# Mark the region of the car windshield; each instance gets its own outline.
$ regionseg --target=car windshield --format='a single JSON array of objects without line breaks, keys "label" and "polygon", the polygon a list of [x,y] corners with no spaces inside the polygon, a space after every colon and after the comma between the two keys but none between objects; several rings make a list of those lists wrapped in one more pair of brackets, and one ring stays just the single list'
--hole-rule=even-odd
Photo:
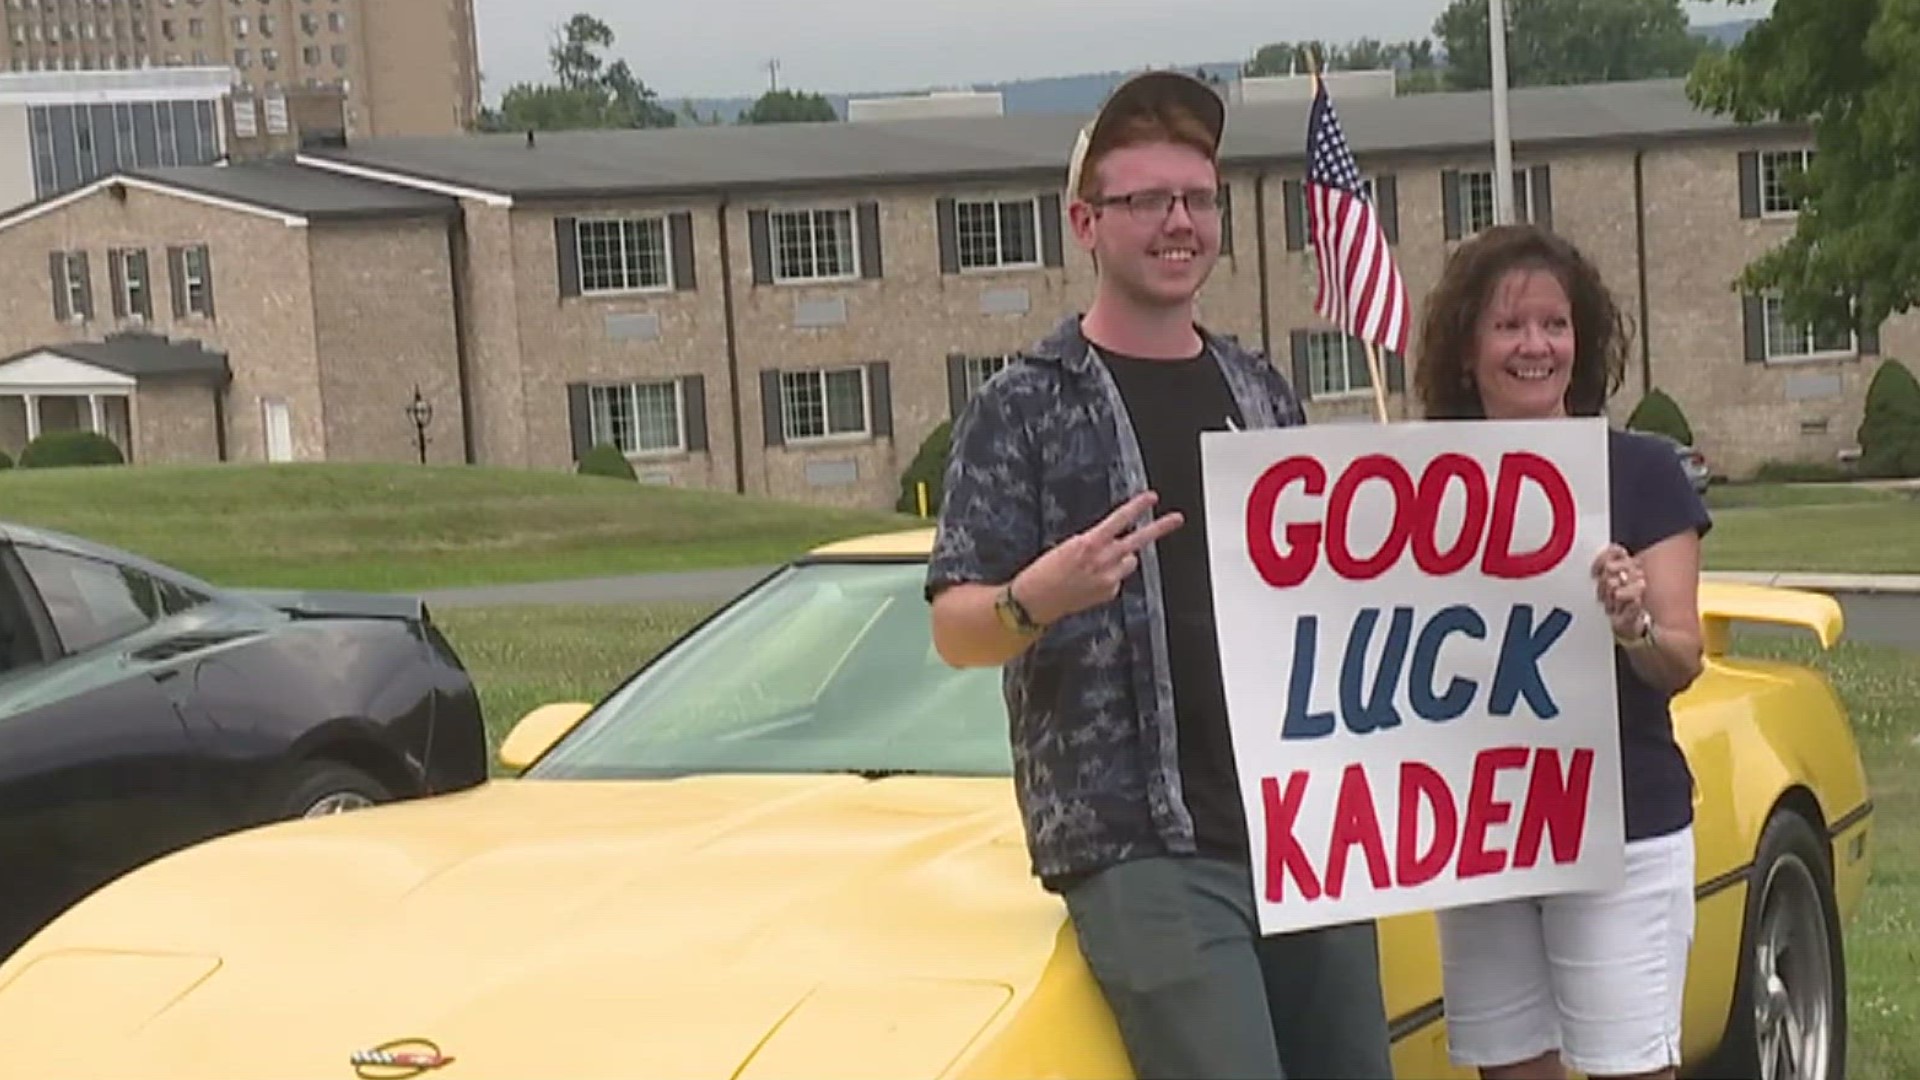
[{"label": "car windshield", "polygon": [[937,655],[931,640],[928,605],[923,598],[924,563],[814,563],[787,569],[678,642],[617,691],[526,775],[553,779],[646,777],[702,772],[826,772],[1009,775],[1012,769],[998,668],[953,670]]}]

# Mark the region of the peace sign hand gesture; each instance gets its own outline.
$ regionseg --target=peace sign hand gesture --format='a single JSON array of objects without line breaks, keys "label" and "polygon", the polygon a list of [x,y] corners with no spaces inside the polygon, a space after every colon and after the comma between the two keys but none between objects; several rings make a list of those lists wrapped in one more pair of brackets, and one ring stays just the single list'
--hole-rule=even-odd
[{"label": "peace sign hand gesture", "polygon": [[1175,511],[1127,532],[1127,528],[1157,503],[1157,495],[1150,491],[1136,495],[1093,526],[1047,551],[1020,574],[1015,587],[1017,597],[1043,626],[1114,599],[1125,580],[1138,569],[1138,551],[1182,526],[1185,517]]}]

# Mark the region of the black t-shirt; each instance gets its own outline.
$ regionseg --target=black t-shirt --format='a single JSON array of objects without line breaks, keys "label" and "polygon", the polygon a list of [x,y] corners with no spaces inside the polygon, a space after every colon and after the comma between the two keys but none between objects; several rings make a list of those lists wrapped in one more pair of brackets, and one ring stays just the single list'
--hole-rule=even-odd
[{"label": "black t-shirt", "polygon": [[1248,859],[1248,837],[1233,755],[1217,646],[1207,540],[1200,441],[1202,433],[1246,426],[1218,364],[1203,351],[1183,360],[1140,359],[1099,350],[1119,388],[1142,452],[1150,485],[1160,498],[1155,513],[1182,512],[1184,525],[1156,543],[1165,606],[1181,775],[1186,804],[1194,820],[1197,847],[1203,854],[1240,861]]},{"label": "black t-shirt", "polygon": [[[1669,695],[1641,680],[1624,651],[1615,646],[1615,675],[1622,743],[1623,795],[1626,839],[1637,840],[1672,833],[1688,826],[1693,820],[1692,799],[1693,777],[1673,734]],[[1609,433],[1610,508],[1613,540],[1635,556],[1663,540],[1692,529],[1704,537],[1711,529],[1711,519],[1699,495],[1693,489],[1670,446],[1654,438],[1615,430]]]}]

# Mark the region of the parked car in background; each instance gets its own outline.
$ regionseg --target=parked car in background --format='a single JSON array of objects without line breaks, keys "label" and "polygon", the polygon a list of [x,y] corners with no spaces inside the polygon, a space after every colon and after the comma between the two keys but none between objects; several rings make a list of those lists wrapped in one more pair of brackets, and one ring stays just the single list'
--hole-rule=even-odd
[{"label": "parked car in background", "polygon": [[1696,493],[1705,493],[1711,481],[1711,471],[1703,452],[1668,435],[1657,432],[1638,431],[1637,434],[1648,435],[1668,444],[1680,462]]},{"label": "parked car in background", "polygon": [[[774,574],[646,664],[599,704],[556,702],[529,712],[501,746],[501,762],[522,775],[442,798],[249,830],[158,861],[94,893],[0,967],[0,1076],[165,1080],[327,1080],[346,1075],[350,1056],[387,1047],[453,1064],[415,1074],[457,1080],[834,1077],[967,1080],[1130,1076],[1112,1014],[1077,948],[1063,903],[1033,881],[1014,794],[999,671],[951,669],[934,652],[923,590],[930,531],[836,544]],[[1827,596],[1707,582],[1700,597],[1708,670],[1676,703],[1675,729],[1697,775],[1699,926],[1686,992],[1685,1061],[1741,1077],[1834,1079],[1845,1074],[1847,997],[1842,934],[1869,881],[1874,818],[1861,762],[1845,707],[1817,669],[1728,655],[1729,626],[1749,619],[1805,629],[1830,646],[1841,632],[1840,608]],[[1383,920],[1381,958],[1397,1077],[1466,1077],[1447,1062],[1437,941],[1431,914]]]},{"label": "parked car in background", "polygon": [[70,536],[0,522],[0,878],[0,957],[92,889],[154,858],[210,837],[274,820],[331,813],[470,786],[486,779],[488,749],[475,690],[462,664],[416,600],[377,595],[226,590],[135,555]]}]

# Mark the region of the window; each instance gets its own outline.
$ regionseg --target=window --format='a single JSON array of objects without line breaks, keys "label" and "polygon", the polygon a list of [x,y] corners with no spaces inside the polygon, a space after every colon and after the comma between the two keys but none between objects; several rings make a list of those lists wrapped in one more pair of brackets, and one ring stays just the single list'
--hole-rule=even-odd
[{"label": "window", "polygon": [[1793,216],[1800,210],[1800,202],[1789,189],[1795,178],[1811,164],[1813,153],[1805,150],[1765,152],[1760,156],[1761,209],[1764,216]]},{"label": "window", "polygon": [[274,15],[262,14],[259,18],[258,26],[260,35],[270,37],[276,35],[277,25]]},{"label": "window", "polygon": [[1854,354],[1858,349],[1852,330],[1820,328],[1812,324],[1789,325],[1784,316],[1784,303],[1778,296],[1769,296],[1762,299],[1764,315],[1765,355],[1768,360],[1785,360]]},{"label": "window", "polygon": [[[1496,202],[1492,170],[1482,171],[1464,171],[1459,174],[1457,209],[1464,236],[1471,236],[1492,227],[1496,220]],[[1516,221],[1531,221],[1533,217],[1528,170],[1516,170],[1513,181],[1514,215]]]},{"label": "window", "polygon": [[1365,345],[1357,338],[1334,331],[1309,333],[1306,343],[1310,395],[1315,398],[1371,392],[1372,386]]},{"label": "window", "polygon": [[348,64],[349,53],[347,45],[334,45],[331,49],[331,59],[336,67],[345,68]]},{"label": "window", "polygon": [[1010,363],[1012,357],[1002,356],[966,356],[963,361],[963,378],[967,394],[970,398],[990,379]]},{"label": "window", "polygon": [[774,241],[776,281],[834,280],[854,277],[857,273],[853,217],[851,209],[773,212],[771,218]]},{"label": "window", "polygon": [[666,222],[661,218],[636,218],[632,219],[582,219],[576,223],[582,293],[588,294],[668,289],[671,283]]},{"label": "window", "polygon": [[231,18],[232,33],[237,38],[245,38],[249,35],[250,21],[249,17],[242,15]]},{"label": "window", "polygon": [[785,436],[788,441],[864,436],[869,430],[867,386],[864,369],[856,367],[820,371],[786,372],[781,373],[781,407]]},{"label": "window", "polygon": [[114,291],[114,310],[116,318],[134,318],[145,320],[152,318],[151,289],[147,252],[141,249],[116,249],[110,253],[109,261]]},{"label": "window", "polygon": [[595,385],[588,388],[592,445],[611,443],[627,456],[679,452],[685,448],[681,409],[680,385],[676,380],[618,385]]},{"label": "window", "polygon": [[959,265],[962,270],[1037,266],[1040,262],[1039,239],[1039,209],[1037,199],[1028,198],[993,202],[960,201],[955,204]]},{"label": "window", "polygon": [[154,581],[140,572],[113,563],[22,545],[15,550],[48,610],[65,651],[70,654],[86,651],[140,630],[163,615],[162,599]]},{"label": "window", "polygon": [[309,45],[302,48],[302,61],[308,67],[319,66],[322,62],[323,54],[321,48],[317,46]]},{"label": "window", "polygon": [[92,299],[88,255],[84,252],[57,252],[51,258],[55,315],[59,322],[82,322],[93,319]]},{"label": "window", "polygon": [[213,308],[209,253],[205,245],[170,249],[169,254],[174,292],[174,309],[176,317],[194,316],[212,318]]}]

